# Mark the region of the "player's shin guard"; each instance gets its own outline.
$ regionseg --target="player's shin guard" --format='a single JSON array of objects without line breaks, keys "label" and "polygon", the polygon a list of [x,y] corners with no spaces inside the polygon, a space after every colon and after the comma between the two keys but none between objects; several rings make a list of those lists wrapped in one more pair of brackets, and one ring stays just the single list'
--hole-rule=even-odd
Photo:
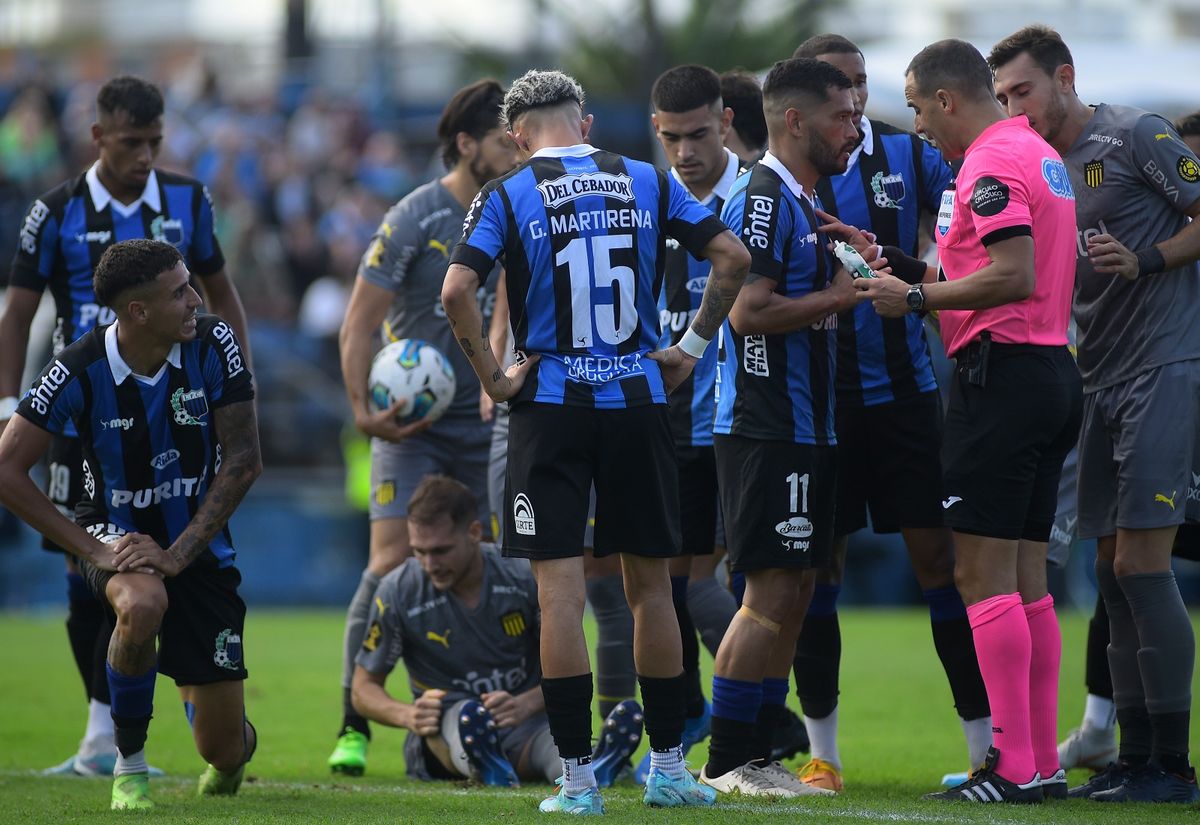
[{"label": "player's shin guard", "polygon": [[636,673],[633,655],[633,616],[627,603],[622,576],[603,576],[586,580],[587,597],[597,624],[596,665],[596,686],[600,716],[604,719],[620,702],[635,697]]},{"label": "player's shin guard", "polygon": [[543,678],[541,683],[550,730],[562,759],[573,759],[591,757],[591,705],[593,692],[592,673],[577,676],[556,678]]},{"label": "player's shin guard", "polygon": [[1085,681],[1089,695],[1111,700],[1113,696],[1113,685],[1109,665],[1107,651],[1110,639],[1109,618],[1102,593],[1098,593],[1094,613],[1089,623],[1088,630],[1085,675]]},{"label": "player's shin guard", "polygon": [[699,644],[695,627],[690,614],[687,598],[688,580],[687,576],[677,577],[671,577],[673,604],[680,629],[682,645],[682,658],[684,671],[686,714],[687,718],[697,718],[703,714],[705,701],[701,685],[699,655]]},{"label": "player's shin guard", "polygon": [[147,771],[144,755],[144,747],[152,714],[154,689],[157,672],[155,668],[143,674],[131,675],[120,674],[109,665],[107,671],[112,699],[112,713],[115,729],[115,738],[119,756],[116,772],[119,776],[125,773],[143,773]]},{"label": "player's shin guard", "polygon": [[652,750],[663,751],[679,746],[682,739],[685,716],[686,676],[681,674],[675,677],[659,678],[638,675],[642,696],[645,719],[645,728]]},{"label": "player's shin guard", "polygon": [[985,599],[967,608],[973,632],[981,673],[985,684],[992,713],[994,744],[1000,755],[994,771],[1003,778],[1014,783],[1028,783],[1036,772],[1031,741],[1029,716],[1031,643],[1028,623],[1018,592]]},{"label": "player's shin guard", "polygon": [[1031,659],[1029,676],[1030,702],[1030,732],[1036,768],[1044,779],[1054,776],[1060,768],[1057,746],[1057,708],[1062,641],[1052,596],[1048,594],[1041,599],[1023,606],[1028,624],[1031,643]]},{"label": "player's shin guard", "polygon": [[363,643],[372,602],[381,578],[369,570],[364,570],[359,583],[347,610],[343,648],[343,672],[342,676],[343,702],[343,719],[339,734],[350,728],[370,737],[369,723],[353,707],[351,695],[351,685],[355,664],[355,658]]},{"label": "player's shin guard", "polygon": [[1097,558],[1095,567],[1098,587],[1104,600],[1110,624],[1110,639],[1108,647],[1108,658],[1113,688],[1113,695],[1120,734],[1119,757],[1121,761],[1134,766],[1143,764],[1149,759],[1152,743],[1152,735],[1141,674],[1138,663],[1139,635],[1129,603],[1113,571],[1112,563]]},{"label": "player's shin guard", "polygon": [[842,645],[836,604],[841,586],[817,584],[797,643],[793,666],[797,689],[804,715],[813,719],[823,719],[829,716],[837,705],[840,663]]},{"label": "player's shin guard", "polygon": [[751,682],[714,676],[712,697],[713,711],[707,775],[713,778],[729,772],[749,761],[755,723],[763,700],[763,686],[761,682]]},{"label": "player's shin guard", "polygon": [[[949,586],[922,591],[929,608],[932,634],[936,651],[946,674],[958,716],[967,723],[990,716],[986,689],[981,675],[972,632],[966,609],[956,588]],[[990,724],[986,741],[970,744],[972,768],[981,764],[991,743]]]},{"label": "player's shin guard", "polygon": [[766,677],[763,682],[762,703],[755,721],[751,745],[750,756],[759,766],[765,766],[771,763],[772,737],[784,716],[786,700],[789,688],[789,679]]}]

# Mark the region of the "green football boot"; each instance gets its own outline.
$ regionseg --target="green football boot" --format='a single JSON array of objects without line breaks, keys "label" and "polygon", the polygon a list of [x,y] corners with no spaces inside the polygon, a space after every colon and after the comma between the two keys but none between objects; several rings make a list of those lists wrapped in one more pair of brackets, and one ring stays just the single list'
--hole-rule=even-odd
[{"label": "green football boot", "polygon": [[147,810],[154,807],[153,803],[149,798],[149,778],[147,773],[136,773],[122,775],[115,778],[112,789],[111,810]]},{"label": "green football boot", "polygon": [[337,741],[335,749],[327,761],[332,772],[352,776],[361,776],[365,773],[367,748],[369,741],[366,735],[349,727],[347,727]]},{"label": "green football boot", "polygon": [[245,772],[245,764],[241,765],[231,774],[226,774],[220,771],[210,764],[200,778],[198,785],[198,796],[231,796],[236,794],[243,780]]}]

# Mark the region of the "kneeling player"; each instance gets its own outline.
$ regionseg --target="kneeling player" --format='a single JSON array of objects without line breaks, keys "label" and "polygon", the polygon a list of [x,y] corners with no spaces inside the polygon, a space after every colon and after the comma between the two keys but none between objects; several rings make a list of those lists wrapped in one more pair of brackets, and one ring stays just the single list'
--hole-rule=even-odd
[{"label": "kneeling player", "polygon": [[[198,786],[201,794],[235,794],[257,738],[244,713],[242,639],[245,606],[236,591],[240,580],[227,522],[261,469],[251,378],[237,340],[227,324],[214,316],[197,316],[200,301],[179,252],[168,243],[140,239],[109,246],[95,271],[94,286],[98,301],[115,311],[117,322],[94,330],[61,351],[22,400],[0,443],[0,501],[35,529],[76,556],[88,585],[116,613],[107,666],[118,755],[111,801],[113,810],[152,808],[144,749],[158,670],[172,677],[179,687],[198,750],[209,765]],[[28,477],[29,470],[70,422],[79,431],[84,457],[85,496],[76,509],[76,524],[64,517]]]},{"label": "kneeling player", "polygon": [[[429,476],[419,484],[407,505],[407,525],[413,556],[381,580],[371,610],[367,634],[357,656],[352,685],[353,705],[366,719],[411,731],[404,748],[408,774],[421,779],[474,778],[491,785],[516,785],[517,777],[553,781],[561,772],[558,752],[551,737],[540,684],[539,619],[536,584],[527,561],[502,559],[492,544],[482,544],[475,497],[464,484],[444,476]],[[398,660],[403,660],[416,699],[410,704],[394,699],[385,688],[386,679]]]}]

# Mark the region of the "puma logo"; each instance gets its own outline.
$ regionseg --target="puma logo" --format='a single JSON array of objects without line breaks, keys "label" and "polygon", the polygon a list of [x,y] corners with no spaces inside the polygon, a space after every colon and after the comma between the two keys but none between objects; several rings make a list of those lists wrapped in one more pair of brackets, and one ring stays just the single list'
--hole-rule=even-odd
[{"label": "puma logo", "polygon": [[948,509],[955,504],[963,500],[961,497],[955,496],[949,496],[946,500],[942,501],[942,505],[944,509]]},{"label": "puma logo", "polygon": [[382,601],[379,597],[375,597],[374,601],[378,611],[380,617],[382,617],[386,611],[387,607]]},{"label": "puma logo", "polygon": [[441,644],[445,649],[449,650],[449,645],[448,638],[451,632],[451,629],[447,629],[443,634],[438,634],[432,631],[427,631],[426,636],[427,640],[435,641]]},{"label": "puma logo", "polygon": [[1171,496],[1168,498],[1164,493],[1156,493],[1153,501],[1165,503],[1173,510],[1175,509],[1175,500],[1177,491],[1173,490]]},{"label": "puma logo", "polygon": [[448,244],[434,239],[428,240],[428,248],[434,249],[440,252],[444,257],[449,258],[449,253]]}]

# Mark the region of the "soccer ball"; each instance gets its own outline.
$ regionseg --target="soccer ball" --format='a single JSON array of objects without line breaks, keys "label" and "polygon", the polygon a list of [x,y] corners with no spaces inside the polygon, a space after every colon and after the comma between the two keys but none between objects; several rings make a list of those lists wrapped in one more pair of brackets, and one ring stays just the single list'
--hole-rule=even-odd
[{"label": "soccer ball", "polygon": [[402,339],[386,345],[374,358],[368,380],[370,406],[375,411],[389,409],[399,401],[397,420],[404,424],[419,420],[434,421],[441,417],[454,398],[456,383],[453,369],[447,358],[427,341]]}]

